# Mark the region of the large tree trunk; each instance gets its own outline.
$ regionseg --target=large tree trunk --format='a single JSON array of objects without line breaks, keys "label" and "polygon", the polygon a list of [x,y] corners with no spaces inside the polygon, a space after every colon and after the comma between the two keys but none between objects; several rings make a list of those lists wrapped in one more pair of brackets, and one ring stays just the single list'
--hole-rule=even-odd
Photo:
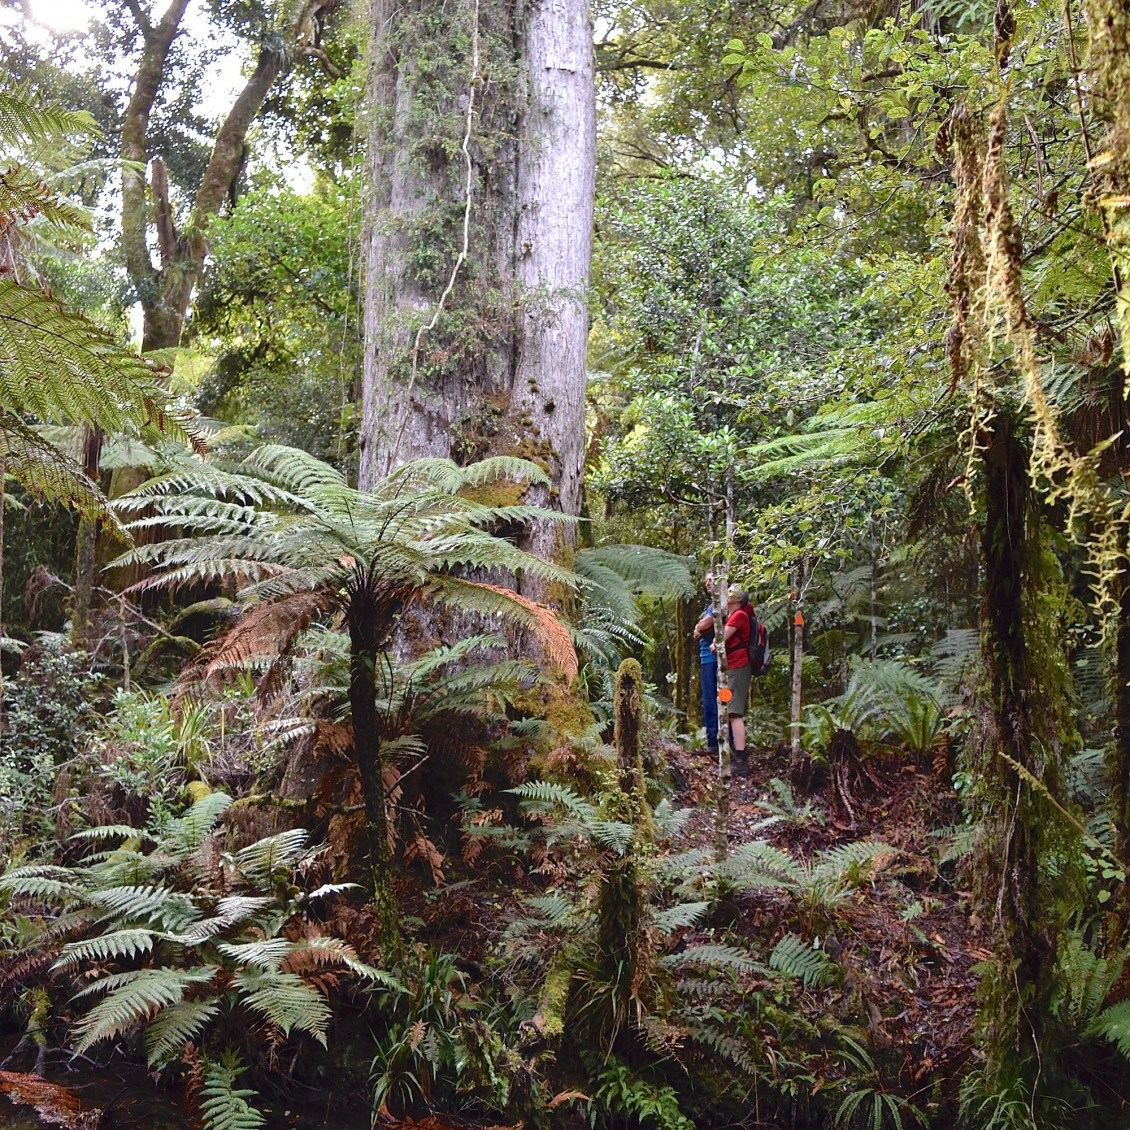
[{"label": "large tree trunk", "polygon": [[[373,70],[370,79],[372,195],[368,203],[360,483],[366,489],[401,463],[424,455],[468,462],[489,454],[515,454],[541,462],[552,478],[552,489],[531,492],[532,499],[578,515],[581,501],[587,324],[586,292],[591,256],[595,158],[595,106],[591,28],[586,0],[465,0],[453,7],[436,0],[372,0]],[[524,535],[526,548],[545,557],[557,556],[573,530],[554,523],[534,524]],[[459,61],[447,77],[421,65],[441,52]]]}]

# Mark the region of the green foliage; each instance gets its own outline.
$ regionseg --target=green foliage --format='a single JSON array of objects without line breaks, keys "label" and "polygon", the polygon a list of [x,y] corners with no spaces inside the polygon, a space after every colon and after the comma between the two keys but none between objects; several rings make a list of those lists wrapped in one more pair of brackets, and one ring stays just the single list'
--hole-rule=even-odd
[{"label": "green foliage", "polygon": [[206,1062],[202,1089],[201,1113],[204,1130],[256,1130],[265,1124],[265,1117],[248,1102],[258,1096],[251,1089],[238,1089],[235,1084],[244,1069],[235,1053],[227,1052],[219,1060]]},{"label": "green foliage", "polygon": [[825,987],[833,977],[834,965],[817,946],[805,942],[795,935],[787,933],[775,946],[769,960],[769,967],[787,976],[801,981],[807,988]]},{"label": "green foliage", "polygon": [[625,1064],[613,1061],[595,1076],[596,1087],[590,1104],[590,1125],[596,1127],[616,1123],[625,1118],[632,1119],[641,1126],[662,1130],[693,1130],[694,1122],[681,1111],[676,1091],[672,1086],[657,1084],[643,1077],[634,1069]]},{"label": "green foliage", "polygon": [[[57,976],[85,982],[74,998],[78,1003],[100,997],[75,1026],[76,1049],[83,1053],[101,1041],[119,1038],[141,1028],[150,1064],[159,1067],[177,1058],[189,1041],[201,1046],[215,1030],[218,1039],[234,1013],[263,1022],[282,1039],[302,1031],[324,1046],[332,1013],[323,983],[310,976],[320,969],[337,969],[368,982],[396,984],[387,974],[362,962],[349,944],[324,932],[306,912],[311,901],[347,888],[348,883],[307,892],[295,883],[298,865],[314,861],[305,830],[294,829],[257,841],[222,860],[238,893],[217,896],[198,851],[232,800],[220,792],[201,797],[182,817],[169,821],[155,839],[125,826],[76,836],[80,842],[122,840],[121,845],[73,866],[28,865],[11,868],[0,878],[0,889],[13,899],[65,917],[72,931],[87,934],[62,946],[52,968]],[[52,929],[46,916],[41,944],[49,947]],[[141,958],[153,963],[130,969]],[[145,838],[153,845],[143,852]]]}]

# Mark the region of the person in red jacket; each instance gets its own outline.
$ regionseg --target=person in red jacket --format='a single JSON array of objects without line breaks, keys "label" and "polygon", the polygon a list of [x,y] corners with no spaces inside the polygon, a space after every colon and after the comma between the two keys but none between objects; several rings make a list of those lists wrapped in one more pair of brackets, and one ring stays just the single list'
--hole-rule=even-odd
[{"label": "person in red jacket", "polygon": [[730,729],[733,745],[733,774],[745,777],[748,773],[748,758],[746,748],[746,734],[744,718],[747,708],[752,672],[749,653],[753,624],[748,592],[737,585],[732,585],[728,591],[728,607],[734,609],[728,616],[724,634],[728,672],[728,684],[732,697],[728,705]]}]

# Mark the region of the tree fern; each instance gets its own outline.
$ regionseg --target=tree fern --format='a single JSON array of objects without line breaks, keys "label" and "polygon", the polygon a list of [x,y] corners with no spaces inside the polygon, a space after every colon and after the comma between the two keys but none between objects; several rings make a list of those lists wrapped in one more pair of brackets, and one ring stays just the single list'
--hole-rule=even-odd
[{"label": "tree fern", "polygon": [[652,918],[656,926],[665,933],[669,933],[675,930],[695,926],[703,917],[709,908],[709,903],[704,901],[680,903],[670,908],[653,912]]},{"label": "tree fern", "polygon": [[200,1110],[204,1130],[257,1130],[265,1124],[264,1116],[248,1102],[258,1096],[252,1089],[239,1089],[236,1085],[238,1078],[245,1070],[235,1053],[228,1052],[218,1061],[205,1061]]},{"label": "tree fern", "polygon": [[295,828],[260,840],[238,851],[234,857],[235,867],[251,882],[269,883],[278,871],[287,870],[297,863],[306,850],[308,835],[305,829]]},{"label": "tree fern", "polygon": [[764,967],[746,951],[735,946],[715,944],[704,944],[688,947],[682,951],[668,955],[661,959],[661,964],[670,967],[675,967],[686,964],[693,964],[744,972],[752,972],[763,971]]}]

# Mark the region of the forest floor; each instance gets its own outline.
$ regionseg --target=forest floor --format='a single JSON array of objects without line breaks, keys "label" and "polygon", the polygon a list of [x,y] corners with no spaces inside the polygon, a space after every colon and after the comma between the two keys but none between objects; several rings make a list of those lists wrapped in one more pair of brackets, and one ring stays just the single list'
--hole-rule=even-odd
[{"label": "forest floor", "polygon": [[[751,775],[734,779],[731,790],[730,845],[763,839],[805,864],[827,849],[862,840],[879,841],[892,849],[879,868],[838,904],[819,932],[822,946],[846,972],[832,988],[798,990],[795,1004],[817,1031],[830,1016],[896,1068],[902,1092],[915,1103],[961,1075],[971,1054],[978,963],[990,960],[986,928],[971,915],[969,892],[962,890],[954,864],[938,863],[945,838],[930,833],[953,822],[958,810],[947,767],[897,753],[874,755],[856,764],[848,801],[825,780],[793,781],[790,804],[782,804],[780,782],[791,779],[788,749],[751,751]],[[425,943],[458,955],[460,965],[474,980],[477,965],[487,966],[507,920],[519,916],[533,877],[524,865],[508,877],[496,873],[468,877],[427,892],[406,880],[401,889],[402,908]],[[48,1056],[47,1079],[82,1097],[83,1107],[116,1108],[119,1126],[178,1127],[189,1125],[168,1090],[153,1088],[140,1065],[112,1053],[101,1065],[73,1061],[61,1046]],[[652,734],[653,752],[665,759],[678,786],[673,803],[693,810],[673,850],[713,846],[715,762],[703,752],[689,751],[664,736]],[[782,892],[758,891],[738,894],[728,925],[729,938],[747,943],[754,957],[764,961],[777,940],[796,926],[798,905]],[[365,1079],[356,1079],[321,1097],[275,1096],[291,1127],[362,1126],[368,1119]],[[26,1099],[13,1109],[0,1093],[0,1126],[31,1127],[37,1123]],[[707,929],[687,931],[681,942],[690,945],[718,940]],[[756,827],[773,814],[782,817],[769,827]],[[55,1124],[80,1125],[60,1118]]]},{"label": "forest floor", "polygon": [[[852,820],[825,787],[793,791],[795,810],[812,809],[803,822],[785,820],[756,832],[754,826],[782,808],[770,782],[789,780],[790,760],[787,748],[751,752],[749,777],[734,779],[731,790],[730,844],[762,839],[806,862],[823,850],[859,840],[875,840],[898,851],[876,878],[839,907],[823,946],[844,966],[848,975],[842,987],[803,994],[801,1000],[814,1022],[824,1013],[847,1003],[855,1014],[868,1016],[869,1043],[903,1058],[901,1075],[913,1086],[930,1087],[939,1077],[953,1079],[961,1073],[976,1042],[970,1037],[976,1011],[977,964],[991,959],[986,928],[972,916],[970,892],[960,889],[953,866],[936,863],[944,840],[930,831],[951,822],[957,811],[957,798],[949,786],[950,772],[937,772],[933,764],[908,761],[905,753],[868,761],[851,793]],[[686,784],[681,802],[696,809],[683,834],[686,847],[714,845],[714,810],[709,802],[717,765],[704,754],[670,748],[664,752]],[[755,940],[783,933],[788,900],[762,892],[742,896],[736,932]]]}]

